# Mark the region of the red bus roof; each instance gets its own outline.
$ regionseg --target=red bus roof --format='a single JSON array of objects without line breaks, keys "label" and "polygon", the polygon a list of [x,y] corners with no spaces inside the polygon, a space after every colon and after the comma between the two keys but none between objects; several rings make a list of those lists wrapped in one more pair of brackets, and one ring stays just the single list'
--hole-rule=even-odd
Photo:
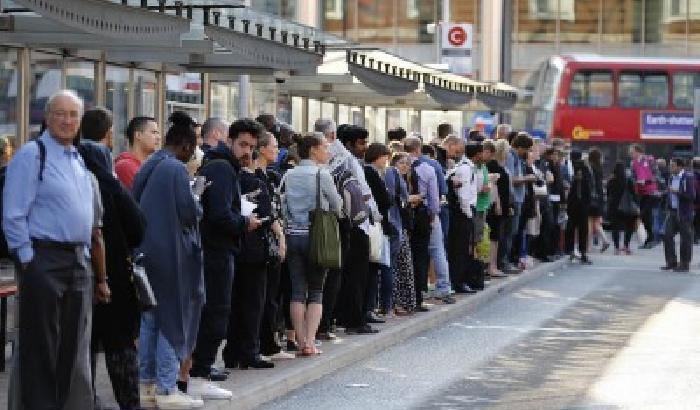
[{"label": "red bus roof", "polygon": [[635,65],[633,66],[643,65],[666,66],[678,65],[689,66],[700,65],[700,59],[694,58],[679,58],[657,57],[644,57],[622,56],[603,56],[595,54],[564,54],[559,57],[568,63],[589,63]]}]

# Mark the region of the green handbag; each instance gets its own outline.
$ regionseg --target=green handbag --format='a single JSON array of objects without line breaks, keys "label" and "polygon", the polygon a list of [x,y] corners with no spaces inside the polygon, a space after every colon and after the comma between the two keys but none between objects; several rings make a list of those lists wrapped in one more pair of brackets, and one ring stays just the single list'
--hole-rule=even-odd
[{"label": "green handbag", "polygon": [[342,267],[341,262],[341,245],[338,220],[334,212],[323,210],[321,204],[320,168],[316,176],[317,184],[317,195],[316,208],[310,212],[309,244],[309,259],[311,263],[321,268],[328,269],[339,269]]}]

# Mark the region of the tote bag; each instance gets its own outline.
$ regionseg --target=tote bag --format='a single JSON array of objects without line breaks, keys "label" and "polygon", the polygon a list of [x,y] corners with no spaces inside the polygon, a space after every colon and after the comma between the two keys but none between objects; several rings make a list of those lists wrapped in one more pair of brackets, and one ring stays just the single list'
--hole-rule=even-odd
[{"label": "tote bag", "polygon": [[311,263],[321,268],[328,269],[341,269],[341,245],[338,220],[334,212],[323,210],[321,206],[320,168],[316,175],[317,185],[317,196],[316,207],[311,213],[311,222],[309,230],[310,252],[309,258]]}]

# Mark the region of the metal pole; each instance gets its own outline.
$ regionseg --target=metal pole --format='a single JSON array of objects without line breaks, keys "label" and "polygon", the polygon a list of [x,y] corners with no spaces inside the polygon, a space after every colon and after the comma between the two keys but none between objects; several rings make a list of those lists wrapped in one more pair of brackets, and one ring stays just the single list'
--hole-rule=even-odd
[{"label": "metal pole", "polygon": [[694,92],[694,129],[693,148],[693,152],[695,156],[700,155],[700,88],[696,88]]},{"label": "metal pole", "polygon": [[240,75],[239,78],[239,118],[245,118],[249,116],[250,85],[250,75]]},{"label": "metal pole", "polygon": [[94,74],[95,94],[96,106],[106,106],[106,54],[103,50],[100,55],[100,58],[94,66]]},{"label": "metal pole", "polygon": [[31,82],[30,57],[31,50],[25,46],[17,51],[17,88],[16,111],[19,115],[17,117],[17,145],[21,145],[28,140],[29,134],[29,110],[30,86]]}]

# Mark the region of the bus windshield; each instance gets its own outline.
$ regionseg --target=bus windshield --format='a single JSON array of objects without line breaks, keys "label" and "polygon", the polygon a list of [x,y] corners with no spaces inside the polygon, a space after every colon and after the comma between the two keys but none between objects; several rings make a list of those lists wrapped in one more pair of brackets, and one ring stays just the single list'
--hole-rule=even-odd
[{"label": "bus windshield", "polygon": [[556,96],[558,90],[562,72],[561,68],[553,61],[549,60],[541,66],[540,81],[539,86],[535,88],[533,98],[533,107],[550,110],[554,108]]}]

